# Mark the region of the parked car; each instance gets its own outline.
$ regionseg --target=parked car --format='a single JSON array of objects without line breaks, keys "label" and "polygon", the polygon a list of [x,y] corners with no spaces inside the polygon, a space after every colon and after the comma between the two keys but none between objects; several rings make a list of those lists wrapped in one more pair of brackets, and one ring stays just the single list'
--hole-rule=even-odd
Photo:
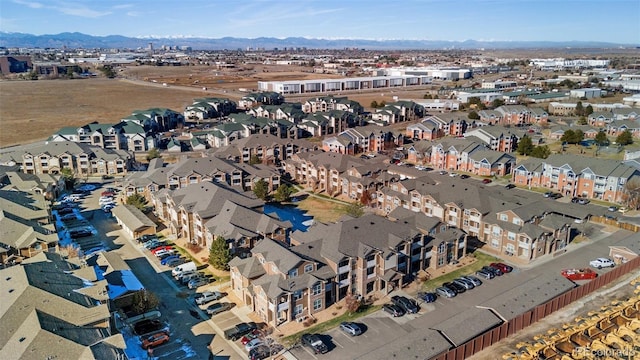
[{"label": "parked car", "polygon": [[161,250],[159,250],[155,252],[154,251],[154,255],[159,258],[165,254],[174,254],[174,250],[173,249],[169,250],[163,249]]},{"label": "parked car", "polygon": [[442,286],[435,289],[436,293],[436,294],[443,297],[450,298],[454,297],[458,294],[456,292],[446,287]]},{"label": "parked car", "polygon": [[168,334],[164,332],[160,332],[149,336],[145,338],[142,342],[142,348],[145,349],[156,347],[168,342],[170,338]]},{"label": "parked car", "polygon": [[75,229],[69,230],[69,234],[72,239],[80,238],[85,237],[91,236],[93,234],[91,230],[89,229],[84,228],[82,229]]},{"label": "parked car", "polygon": [[549,197],[555,200],[556,199],[562,198],[563,196],[562,194],[558,193],[554,193]]},{"label": "parked car", "polygon": [[456,284],[457,283],[451,282],[445,282],[447,283],[443,283],[442,286],[448,288],[453,291],[454,291],[458,294],[463,293],[467,290],[466,289],[464,286]]},{"label": "parked car", "polygon": [[180,278],[180,283],[184,285],[188,285],[189,282],[194,279],[199,279],[197,278],[203,277],[203,274],[196,271],[192,272],[183,274]]},{"label": "parked car", "polygon": [[188,282],[188,288],[191,289],[195,289],[201,286],[203,286],[209,284],[210,282],[209,278],[203,277],[198,277],[200,278],[192,279]]},{"label": "parked car", "polygon": [[158,241],[159,240],[156,234],[146,234],[136,239],[140,243],[145,243],[149,241],[154,240]]},{"label": "parked car", "polygon": [[425,302],[428,303],[432,303],[436,301],[437,299],[437,294],[433,292],[426,292],[424,293],[419,293],[418,296],[421,299]]},{"label": "parked car", "polygon": [[175,259],[179,259],[180,257],[180,255],[178,254],[170,254],[170,255],[162,259],[161,260],[161,265],[167,265],[167,263]]},{"label": "parked car", "polygon": [[491,267],[499,269],[502,273],[510,273],[513,269],[514,268],[510,266],[501,262],[497,262],[499,263],[491,263],[490,265]]},{"label": "parked car", "polygon": [[561,271],[561,275],[570,280],[576,281],[577,280],[590,280],[595,279],[598,275],[596,272],[588,268],[581,269],[565,269]]},{"label": "parked car", "polygon": [[245,345],[252,340],[259,337],[261,334],[259,330],[255,330],[245,335],[240,339],[240,343],[243,345]]},{"label": "parked car", "polygon": [[465,279],[461,278],[457,278],[452,281],[452,283],[454,283],[465,288],[466,290],[470,290],[474,288],[475,286],[472,282],[468,281]]},{"label": "parked car", "polygon": [[113,197],[114,195],[114,193],[109,191],[106,191],[106,190],[101,193],[101,197]]},{"label": "parked car", "polygon": [[326,344],[322,340],[319,335],[315,334],[303,334],[301,338],[302,344],[311,348],[315,354],[323,354],[328,352],[328,348]]},{"label": "parked car", "polygon": [[470,177],[470,176],[466,174],[463,174],[459,177],[462,179],[466,179]]},{"label": "parked car", "polygon": [[272,354],[270,347],[266,345],[259,345],[251,350],[250,352],[249,350],[249,359],[252,360],[262,360],[267,358],[271,356]]},{"label": "parked car", "polygon": [[396,305],[400,307],[404,310],[405,313],[413,314],[418,313],[419,309],[419,307],[416,302],[416,301],[403,296],[395,295],[396,296],[392,296],[391,301],[394,305]]},{"label": "parked car", "polygon": [[484,184],[488,184],[492,182],[492,180],[487,178],[486,178],[482,180],[483,185]]},{"label": "parked car", "polygon": [[152,252],[155,256],[159,252],[164,250],[165,251],[170,251],[174,250],[173,246],[168,245],[164,245],[162,246],[156,247],[151,250],[151,254]]},{"label": "parked car", "polygon": [[471,282],[475,287],[482,285],[482,281],[478,278],[472,275],[465,275],[467,276],[462,276],[462,278],[466,279],[466,280]]},{"label": "parked car", "polygon": [[510,183],[506,185],[505,188],[508,189],[512,189],[516,187],[515,184],[512,184]]},{"label": "parked car", "polygon": [[388,313],[394,317],[399,317],[404,315],[404,310],[400,307],[396,305],[387,303],[389,304],[384,304],[382,310]]},{"label": "parked car", "polygon": [[145,319],[134,324],[133,329],[134,327],[134,333],[141,336],[162,330],[164,328],[164,324],[160,321],[156,319]]},{"label": "parked car", "polygon": [[476,275],[486,279],[493,279],[495,276],[493,272],[485,270],[486,269],[478,269],[480,270],[476,271]]},{"label": "parked car", "polygon": [[591,261],[589,262],[590,266],[595,268],[600,269],[604,267],[614,267],[615,263],[611,260],[607,258],[598,258]]},{"label": "parked car", "polygon": [[609,206],[607,210],[611,212],[615,212],[618,211],[619,207],[618,209],[618,206]]},{"label": "parked car", "polygon": [[171,267],[175,267],[183,264],[187,262],[186,261],[184,258],[180,257],[176,258],[170,259],[164,264],[167,266]]},{"label": "parked car", "polygon": [[503,273],[500,269],[493,267],[489,266],[485,266],[481,269],[483,270],[491,272],[495,276],[502,276],[503,274]]},{"label": "parked car", "polygon": [[231,303],[225,302],[218,302],[220,303],[215,303],[206,308],[206,310],[207,314],[211,315],[215,315],[228,310],[231,309],[232,305]]},{"label": "parked car", "polygon": [[546,198],[548,198],[552,196],[553,194],[553,192],[549,191],[546,192],[542,195]]},{"label": "parked car", "polygon": [[340,325],[340,329],[347,334],[353,336],[357,336],[361,334],[362,333],[362,329],[355,323],[351,322],[342,322]]},{"label": "parked car", "polygon": [[199,293],[194,296],[194,301],[195,299],[196,304],[201,305],[207,303],[211,301],[214,301],[219,299],[222,298],[222,293],[221,293],[217,291],[204,291],[206,292]]},{"label": "parked car", "polygon": [[438,174],[442,175],[446,175],[448,172],[444,170],[442,170],[438,172],[440,173]]},{"label": "parked car", "polygon": [[264,345],[264,341],[262,339],[258,338],[254,338],[246,344],[245,343],[245,348],[247,352],[249,352],[254,348],[261,345]]}]

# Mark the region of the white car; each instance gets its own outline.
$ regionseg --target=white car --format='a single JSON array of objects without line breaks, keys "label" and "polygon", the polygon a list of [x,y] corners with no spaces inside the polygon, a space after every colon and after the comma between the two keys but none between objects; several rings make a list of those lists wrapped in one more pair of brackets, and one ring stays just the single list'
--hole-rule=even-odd
[{"label": "white car", "polygon": [[245,346],[245,349],[249,352],[254,348],[255,348],[263,344],[264,343],[261,339],[257,338],[250,340]]},{"label": "white car", "polygon": [[611,260],[607,258],[598,258],[589,262],[590,266],[595,268],[600,269],[604,267],[614,267],[615,263]]},{"label": "white car", "polygon": [[215,291],[207,291],[198,294],[194,297],[196,304],[200,305],[205,304],[212,301],[219,300],[222,296],[221,292]]}]

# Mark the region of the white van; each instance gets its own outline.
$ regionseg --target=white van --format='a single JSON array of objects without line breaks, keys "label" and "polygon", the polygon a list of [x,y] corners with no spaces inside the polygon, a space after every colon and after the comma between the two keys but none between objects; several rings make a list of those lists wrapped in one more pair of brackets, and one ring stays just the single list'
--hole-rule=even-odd
[{"label": "white van", "polygon": [[189,262],[176,266],[172,271],[172,276],[176,277],[183,273],[183,272],[190,271],[195,271],[197,268],[195,263],[193,262]]}]

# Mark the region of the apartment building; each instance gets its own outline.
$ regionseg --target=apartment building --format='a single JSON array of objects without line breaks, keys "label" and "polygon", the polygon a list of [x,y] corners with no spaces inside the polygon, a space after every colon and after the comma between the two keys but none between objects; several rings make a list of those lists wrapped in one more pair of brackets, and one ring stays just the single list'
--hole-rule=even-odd
[{"label": "apartment building", "polygon": [[215,152],[215,156],[221,158],[228,159],[238,163],[251,163],[252,159],[258,158],[262,164],[275,165],[297,153],[318,150],[318,144],[302,139],[285,139],[269,134],[256,134],[245,138],[237,140],[228,147]]},{"label": "apartment building", "polygon": [[153,193],[151,202],[158,217],[166,222],[171,234],[204,247],[212,238],[213,234],[208,238],[206,232],[206,222],[220,213],[227,200],[250,209],[256,209],[263,206],[263,202],[255,197],[252,193],[241,193],[211,182],[202,182],[171,190],[167,190]]},{"label": "apartment building", "polygon": [[282,119],[294,123],[298,123],[305,115],[302,109],[302,105],[299,103],[284,103],[277,105],[263,105],[247,110],[247,114],[257,117],[262,117],[274,120]]},{"label": "apartment building", "polygon": [[280,94],[276,92],[253,92],[243,96],[238,102],[238,108],[242,109],[247,110],[260,105],[280,105],[285,102],[285,98]]},{"label": "apartment building", "polygon": [[335,152],[343,154],[355,154],[365,152],[378,152],[388,150],[400,146],[404,143],[404,135],[400,133],[394,133],[393,131],[375,126],[366,126],[364,127],[351,128],[342,132],[335,137],[331,137],[323,139],[323,150],[330,152]]},{"label": "apartment building", "polygon": [[0,152],[0,164],[11,166],[19,165],[21,171],[28,174],[59,174],[63,168],[71,169],[78,176],[126,175],[133,161],[133,155],[123,150],[104,149],[99,147],[68,141],[63,142],[37,142],[22,146],[7,148]]},{"label": "apartment building", "polygon": [[[532,197],[519,194],[517,189],[508,190],[501,187],[488,187],[475,180],[461,182],[446,176],[435,178],[431,176],[393,182],[377,191],[376,198],[376,210],[387,215],[401,208],[437,219],[450,228],[456,228],[470,238],[491,245],[487,247],[498,256],[511,257],[510,261],[526,263],[540,256],[550,254],[561,249],[570,242],[570,227],[575,219],[584,219],[589,216],[588,210],[568,204],[561,205],[538,200]],[[497,213],[517,208],[531,213],[525,219],[514,224]],[[515,250],[521,245],[517,242],[527,243],[528,252]],[[560,214],[561,222],[552,214]],[[534,246],[538,249],[539,244],[541,250],[531,250]]]},{"label": "apartment building", "polygon": [[524,132],[517,129],[509,128],[501,126],[483,126],[469,131],[465,133],[465,137],[484,144],[492,150],[503,152],[512,152],[516,150],[519,138],[524,135]]},{"label": "apartment building", "polygon": [[252,256],[244,258],[236,257],[230,261],[231,288],[235,295],[248,306],[267,324],[276,327],[291,321],[300,321],[326,308],[335,302],[335,290],[331,281],[335,275],[329,267],[313,259],[299,254],[281,243],[265,237],[256,244],[251,251]]},{"label": "apartment building", "polygon": [[106,149],[138,151],[136,152],[147,151],[155,147],[155,140],[151,137],[147,137],[146,133],[142,126],[132,122],[122,122],[115,124],[101,124],[93,122],[80,127],[66,127],[62,128],[50,136],[48,141],[53,142],[58,142],[71,141],[99,147]]},{"label": "apartment building", "polygon": [[512,176],[512,182],[525,186],[547,188],[568,197],[578,196],[590,199],[595,199],[617,203],[623,202],[625,195],[625,185],[630,181],[638,179],[640,171],[631,166],[617,162],[604,159],[565,154],[553,154],[546,159],[531,159],[516,166]]},{"label": "apartment building", "polygon": [[146,132],[162,132],[174,129],[184,124],[184,115],[173,110],[165,108],[150,108],[152,109],[140,110],[134,110],[131,115],[130,115],[120,120],[125,123],[129,122],[137,124],[143,127]]},{"label": "apartment building", "polygon": [[294,154],[291,158],[284,161],[285,171],[290,174],[291,178],[301,185],[312,189],[317,192],[326,192],[329,194],[337,194],[341,192],[341,183],[340,174],[345,172],[350,168],[365,165],[364,160],[333,152],[314,151],[304,153]]},{"label": "apartment building", "polygon": [[429,116],[417,123],[408,126],[405,132],[405,136],[409,138],[421,140],[433,140],[441,138],[445,136],[462,136],[468,128],[467,120],[457,114],[439,114],[441,115]]},{"label": "apartment building", "polygon": [[317,97],[306,100],[302,105],[302,109],[305,113],[328,112],[334,110],[346,111],[357,115],[364,112],[364,107],[357,102],[344,97],[325,96],[323,97]]},{"label": "apartment building", "polygon": [[59,239],[51,215],[51,210],[47,200],[42,195],[12,190],[0,190],[0,249],[0,267],[15,263],[19,263],[42,252],[58,251]]},{"label": "apartment building", "polygon": [[485,110],[479,111],[480,121],[485,122],[490,124],[519,126],[527,124],[543,124],[548,122],[548,114],[542,108],[531,108],[521,105],[504,105],[492,110]]},{"label": "apartment building", "polygon": [[384,125],[388,125],[401,122],[416,120],[424,116],[425,112],[424,107],[412,101],[397,101],[387,104],[382,108],[377,110],[373,113],[371,115],[372,120],[376,123]]},{"label": "apartment building", "polygon": [[208,98],[198,98],[194,99],[193,103],[185,108],[183,115],[185,119],[194,120],[199,120],[215,118],[220,118],[228,115],[236,111],[237,107],[237,103],[225,98]]}]

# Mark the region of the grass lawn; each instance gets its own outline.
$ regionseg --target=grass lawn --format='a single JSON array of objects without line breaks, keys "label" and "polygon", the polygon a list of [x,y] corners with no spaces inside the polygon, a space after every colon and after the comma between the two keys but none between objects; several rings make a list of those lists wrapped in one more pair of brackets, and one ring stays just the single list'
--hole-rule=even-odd
[{"label": "grass lawn", "polygon": [[493,262],[498,262],[501,260],[497,258],[479,251],[475,251],[471,256],[475,256],[476,260],[475,262],[471,264],[454,271],[432,279],[427,281],[423,285],[423,290],[433,290],[438,287],[440,287],[443,283],[451,281],[463,275],[467,275],[474,274],[478,270],[484,266],[489,264]]},{"label": "grass lawn", "polygon": [[330,201],[326,201],[315,197],[310,196],[305,199],[295,204],[302,210],[305,210],[309,215],[314,217],[314,220],[325,223],[335,222],[342,216],[347,213],[344,205],[338,204]]},{"label": "grass lawn", "polygon": [[367,305],[369,306],[364,306],[357,312],[352,314],[346,313],[319,324],[310,327],[300,332],[283,338],[282,343],[286,346],[290,346],[298,342],[299,342],[301,336],[306,333],[323,333],[338,326],[341,322],[350,321],[354,321],[362,317],[381,309],[382,305]]},{"label": "grass lawn", "polygon": [[[199,268],[204,265],[207,265],[201,262],[194,257],[185,249],[170,241],[167,242],[173,246],[180,255],[187,259],[187,262],[192,261],[195,263],[197,268]],[[222,276],[213,272],[212,272],[208,267],[200,270],[206,274],[214,278],[216,282],[220,283],[221,282],[225,282],[230,281],[230,275],[226,275]]]}]

